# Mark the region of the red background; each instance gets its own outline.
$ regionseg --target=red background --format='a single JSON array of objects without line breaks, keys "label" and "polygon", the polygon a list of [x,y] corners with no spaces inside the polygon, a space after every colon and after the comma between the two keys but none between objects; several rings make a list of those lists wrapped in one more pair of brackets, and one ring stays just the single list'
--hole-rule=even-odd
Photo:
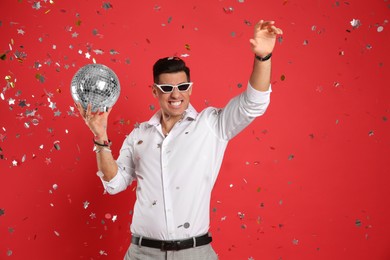
[{"label": "red background", "polygon": [[[272,102],[265,116],[257,120],[230,143],[211,201],[211,228],[214,238],[213,246],[221,259],[272,259],[277,260],[300,259],[390,259],[390,212],[389,208],[390,156],[389,23],[390,2],[386,0],[362,1],[297,1],[291,0],[265,1],[246,0],[180,1],[157,0],[139,1],[51,1],[3,0],[0,5],[0,72],[1,76],[0,123],[0,259],[121,259],[130,244],[129,228],[134,200],[134,184],[123,193],[113,196],[105,195],[96,173],[95,155],[92,150],[92,135],[74,111],[74,106],[69,90],[71,78],[78,69],[94,60],[112,68],[120,78],[122,93],[111,114],[109,128],[115,158],[124,138],[138,122],[147,121],[159,107],[151,92],[152,75],[151,68],[157,58],[175,55],[182,56],[191,68],[194,84],[192,103],[199,110],[209,106],[222,106],[246,86],[253,60],[248,41],[258,19],[274,19],[285,33],[277,43],[273,58],[273,87]],[[353,19],[360,21],[360,26],[352,26]]]}]

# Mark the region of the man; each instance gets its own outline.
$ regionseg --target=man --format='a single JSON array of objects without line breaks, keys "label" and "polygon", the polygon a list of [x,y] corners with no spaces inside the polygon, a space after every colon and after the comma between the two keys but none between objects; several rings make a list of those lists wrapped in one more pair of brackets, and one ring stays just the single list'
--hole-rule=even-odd
[{"label": "man", "polygon": [[164,259],[184,259],[205,260],[218,258],[210,244],[212,236],[208,235],[210,198],[212,189],[217,177],[228,141],[250,124],[255,118],[262,115],[268,106],[270,98],[271,57],[278,33],[282,35],[282,30],[274,26],[274,22],[261,20],[255,27],[254,37],[250,41],[252,50],[255,55],[253,69],[246,91],[234,98],[222,109],[209,107],[199,113],[190,105],[190,97],[192,93],[192,83],[190,79],[190,70],[180,58],[164,58],[157,61],[153,68],[154,84],[151,92],[158,100],[160,109],[149,121],[142,123],[130,133],[123,143],[118,159],[114,160],[110,148],[110,143],[107,133],[107,121],[111,109],[102,114],[91,114],[91,105],[85,110],[77,104],[80,113],[94,135],[95,151],[97,155],[98,173],[107,192],[113,194],[125,190],[133,180],[137,180],[136,200],[131,228],[132,242],[125,256],[125,260]]}]

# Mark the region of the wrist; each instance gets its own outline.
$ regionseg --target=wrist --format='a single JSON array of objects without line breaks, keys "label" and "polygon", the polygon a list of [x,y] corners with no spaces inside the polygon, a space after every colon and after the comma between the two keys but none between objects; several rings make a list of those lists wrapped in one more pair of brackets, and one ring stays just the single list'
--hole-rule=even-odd
[{"label": "wrist", "polygon": [[102,152],[102,151],[111,153],[112,152],[110,148],[109,147],[105,147],[94,145],[93,151],[96,153],[98,153]]},{"label": "wrist", "polygon": [[93,143],[98,146],[105,147],[110,147],[112,143],[107,137],[106,135],[105,138],[100,137],[100,138],[97,136],[96,135],[93,139]]},{"label": "wrist", "polygon": [[255,54],[255,58],[258,60],[262,62],[269,60],[272,56],[272,52],[267,55],[263,56],[262,56]]}]

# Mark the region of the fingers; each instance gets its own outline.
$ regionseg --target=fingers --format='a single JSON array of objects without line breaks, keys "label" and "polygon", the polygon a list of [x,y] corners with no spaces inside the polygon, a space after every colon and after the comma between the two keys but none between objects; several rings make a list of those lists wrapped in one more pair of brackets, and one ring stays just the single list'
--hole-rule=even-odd
[{"label": "fingers", "polygon": [[81,104],[82,103],[75,103],[76,106],[80,114],[87,124],[88,122],[90,118],[90,117],[87,116],[87,111],[89,110],[85,111],[84,109]]},{"label": "fingers", "polygon": [[84,110],[80,103],[78,102],[79,103],[75,103],[75,105],[77,108],[81,116],[82,115],[84,118],[83,114],[84,116]]},{"label": "fingers", "polygon": [[270,25],[271,31],[269,28],[268,30],[269,32],[277,34],[283,34],[283,31],[279,28],[276,27],[272,25],[271,27]]},{"label": "fingers", "polygon": [[267,30],[269,33],[274,34],[283,34],[283,31],[279,28],[278,28],[274,25],[275,23],[275,21],[267,21],[261,20],[256,24],[255,28],[255,32],[263,30]]},{"label": "fingers", "polygon": [[92,105],[90,102],[87,106],[86,114],[85,112],[84,118],[87,124],[92,118]]},{"label": "fingers", "polygon": [[81,116],[85,121],[86,124],[88,125],[94,121],[95,121],[101,116],[106,115],[106,117],[109,115],[112,109],[112,107],[108,108],[105,109],[105,111],[99,112],[92,112],[92,105],[90,102],[87,106],[86,111],[81,104],[81,103],[77,102],[79,103],[75,103],[75,105],[77,108]]}]

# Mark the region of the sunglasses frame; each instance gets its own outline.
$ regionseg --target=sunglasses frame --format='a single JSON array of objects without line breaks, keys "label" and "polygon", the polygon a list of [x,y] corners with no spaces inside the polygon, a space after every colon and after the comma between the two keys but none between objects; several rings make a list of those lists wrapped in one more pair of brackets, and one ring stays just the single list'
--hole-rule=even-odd
[{"label": "sunglasses frame", "polygon": [[[192,87],[193,83],[194,82],[183,82],[176,85],[168,84],[160,84],[154,83],[154,87],[155,85],[161,92],[166,94],[171,93],[173,92],[174,88],[177,88],[179,92],[185,92],[187,91]],[[189,87],[185,90],[180,90],[179,87],[184,84],[189,84]],[[168,86],[172,87],[172,90],[170,91],[164,91],[162,88],[162,86]]]}]

